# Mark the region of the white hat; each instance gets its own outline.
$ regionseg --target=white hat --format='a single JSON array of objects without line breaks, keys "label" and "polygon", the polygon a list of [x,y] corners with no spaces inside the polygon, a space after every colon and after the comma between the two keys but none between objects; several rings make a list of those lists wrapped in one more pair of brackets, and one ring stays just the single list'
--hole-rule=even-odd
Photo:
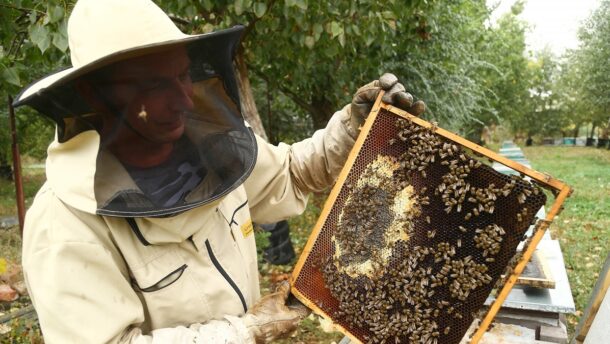
[{"label": "white hat", "polygon": [[239,26],[206,34],[188,35],[181,32],[167,15],[155,4],[149,0],[79,0],[73,10],[68,22],[68,35],[72,66],[66,69],[48,76],[23,89],[14,102],[14,106],[30,105],[62,126],[63,118],[91,112],[89,106],[79,97],[75,97],[74,81],[79,77],[118,61],[163,50],[175,45],[202,44],[202,49],[210,45],[215,48],[220,44],[226,49],[231,49],[231,56],[243,32],[243,27]]}]

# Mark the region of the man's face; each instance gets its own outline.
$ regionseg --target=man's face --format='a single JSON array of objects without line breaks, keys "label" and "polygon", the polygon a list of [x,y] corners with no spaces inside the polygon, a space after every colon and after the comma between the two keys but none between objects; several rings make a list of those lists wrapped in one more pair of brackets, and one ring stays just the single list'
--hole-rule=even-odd
[{"label": "man's face", "polygon": [[105,88],[105,92],[116,109],[124,115],[129,125],[141,136],[150,141],[163,144],[173,142],[180,138],[184,132],[185,114],[193,109],[193,88],[189,73],[190,60],[184,48],[178,49],[140,57],[119,63],[112,68],[109,77],[105,83],[110,88]]}]

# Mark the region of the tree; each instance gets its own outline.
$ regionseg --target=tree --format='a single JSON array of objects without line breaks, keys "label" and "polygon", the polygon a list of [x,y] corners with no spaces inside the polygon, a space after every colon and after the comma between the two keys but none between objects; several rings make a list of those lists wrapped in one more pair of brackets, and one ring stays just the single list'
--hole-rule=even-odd
[{"label": "tree", "polygon": [[579,37],[581,44],[579,51],[574,54],[573,63],[578,71],[578,76],[580,83],[580,88],[581,96],[586,104],[590,115],[589,119],[594,127],[599,126],[602,130],[602,135],[607,139],[610,122],[610,93],[607,86],[610,85],[610,64],[606,62],[610,60],[610,0],[603,0],[597,10],[592,14],[581,28],[579,32]]},{"label": "tree", "polygon": [[[8,119],[8,95],[15,96],[20,89],[28,82],[68,64],[68,59],[66,55],[68,44],[66,31],[67,23],[66,13],[72,6],[70,2],[54,0],[48,1],[19,0],[0,4],[0,117],[5,121],[5,125],[0,126],[0,166],[6,166],[11,159]],[[33,110],[25,109],[17,112],[17,124],[20,137],[20,144],[21,152],[38,158],[44,157],[47,143],[52,139],[53,127],[49,121],[39,116],[33,115]]]},{"label": "tree", "polygon": [[[243,107],[250,122],[257,122],[259,111],[272,141],[281,140],[291,141],[311,134],[310,130],[324,126],[334,111],[347,104],[358,87],[387,71],[395,72],[415,96],[425,100],[428,106],[427,119],[439,121],[442,126],[476,137],[484,126],[498,122],[501,117],[510,117],[526,90],[522,83],[524,42],[523,25],[512,15],[495,27],[488,25],[490,11],[483,0],[470,1],[460,0],[449,2],[416,0],[404,1],[389,0],[333,1],[291,0],[240,0],[210,1],[158,0],[159,4],[186,33],[203,33],[241,23],[246,27],[243,42],[237,58]],[[32,80],[69,63],[65,41],[66,14],[73,4],[60,1],[21,0],[0,7],[2,18],[2,45],[4,49],[2,71],[3,92],[14,94],[25,80]],[[20,110],[20,117],[30,113]],[[19,121],[29,128],[30,122]]]},{"label": "tree", "polygon": [[511,11],[500,17],[492,28],[490,35],[482,49],[485,55],[485,60],[495,67],[481,72],[481,80],[488,90],[487,97],[490,103],[492,111],[481,115],[487,125],[496,125],[506,122],[510,124],[514,131],[518,132],[522,128],[517,128],[523,119],[536,119],[531,117],[531,106],[529,102],[529,90],[532,86],[531,77],[528,72],[528,57],[526,53],[525,36],[528,25],[517,17],[523,10],[523,2],[519,1],[512,6]]}]

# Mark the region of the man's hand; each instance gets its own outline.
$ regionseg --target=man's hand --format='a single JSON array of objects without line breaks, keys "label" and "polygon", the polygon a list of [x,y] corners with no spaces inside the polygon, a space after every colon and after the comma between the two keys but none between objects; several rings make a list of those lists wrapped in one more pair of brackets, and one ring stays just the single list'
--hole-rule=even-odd
[{"label": "man's hand", "polygon": [[407,92],[402,84],[398,82],[398,78],[393,74],[389,73],[385,73],[380,78],[358,89],[354,96],[350,108],[350,121],[353,129],[357,130],[367,117],[381,89],[385,91],[382,101],[400,108],[408,112],[413,115],[418,116],[422,114],[425,110],[425,105],[423,101],[417,101],[413,103],[413,96]]},{"label": "man's hand", "polygon": [[295,331],[299,322],[304,318],[309,315],[310,310],[302,304],[298,302],[293,305],[287,305],[286,302],[290,294],[290,285],[286,280],[277,287],[276,292],[262,298],[249,310],[243,318],[245,324],[248,330],[253,336],[257,344],[269,343],[274,340],[288,335]]}]

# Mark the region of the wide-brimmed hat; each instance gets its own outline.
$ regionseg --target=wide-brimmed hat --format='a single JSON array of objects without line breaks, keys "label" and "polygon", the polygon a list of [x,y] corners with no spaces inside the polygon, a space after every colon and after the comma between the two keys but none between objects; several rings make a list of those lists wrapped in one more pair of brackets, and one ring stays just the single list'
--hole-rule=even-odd
[{"label": "wide-brimmed hat", "polygon": [[72,66],[37,81],[22,90],[13,103],[14,106],[29,105],[62,126],[64,118],[93,112],[90,106],[80,97],[76,96],[75,80],[81,77],[118,61],[169,49],[175,46],[186,45],[195,50],[208,49],[231,60],[244,29],[242,25],[205,34],[187,35],[180,31],[168,16],[155,4],[149,0],[79,0],[73,10],[68,23],[68,35]]}]

